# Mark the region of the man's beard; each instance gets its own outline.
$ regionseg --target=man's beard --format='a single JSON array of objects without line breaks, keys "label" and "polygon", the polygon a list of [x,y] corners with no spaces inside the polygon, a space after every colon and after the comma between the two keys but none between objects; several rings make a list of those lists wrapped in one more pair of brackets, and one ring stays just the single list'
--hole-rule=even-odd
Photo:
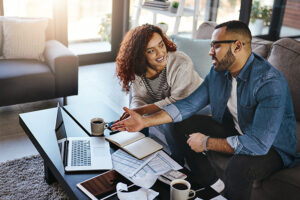
[{"label": "man's beard", "polygon": [[223,59],[219,62],[216,57],[212,56],[214,57],[211,58],[217,61],[217,65],[214,66],[214,70],[218,72],[224,71],[229,69],[235,61],[235,57],[232,53],[231,49],[230,47]]}]

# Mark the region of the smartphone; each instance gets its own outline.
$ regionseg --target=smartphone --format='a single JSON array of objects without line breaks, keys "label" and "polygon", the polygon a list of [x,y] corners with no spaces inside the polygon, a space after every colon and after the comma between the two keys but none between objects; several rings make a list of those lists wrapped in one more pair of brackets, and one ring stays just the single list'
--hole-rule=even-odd
[{"label": "smartphone", "polygon": [[183,173],[179,171],[175,170],[171,170],[167,172],[161,175],[160,174],[159,180],[167,184],[170,184],[172,180],[177,179],[183,179],[188,178],[186,177],[188,176]]}]

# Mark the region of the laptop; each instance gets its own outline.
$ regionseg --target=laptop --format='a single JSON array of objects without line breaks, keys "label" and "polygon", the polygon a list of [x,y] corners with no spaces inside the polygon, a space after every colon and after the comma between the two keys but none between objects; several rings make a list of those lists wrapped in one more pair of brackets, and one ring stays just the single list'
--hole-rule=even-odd
[{"label": "laptop", "polygon": [[58,144],[64,166],[66,172],[77,171],[105,170],[112,169],[112,160],[111,158],[109,142],[106,141],[104,137],[67,137],[66,129],[65,129],[63,117],[60,105],[58,103],[57,110],[57,115],[55,131]]}]

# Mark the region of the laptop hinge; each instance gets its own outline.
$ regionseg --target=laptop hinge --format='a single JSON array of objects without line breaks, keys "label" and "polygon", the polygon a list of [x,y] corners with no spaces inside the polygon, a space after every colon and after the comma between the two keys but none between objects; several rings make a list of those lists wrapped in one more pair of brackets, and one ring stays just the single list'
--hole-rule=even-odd
[{"label": "laptop hinge", "polygon": [[68,152],[69,142],[67,139],[64,143],[64,156],[63,161],[64,167],[66,167],[68,163]]}]

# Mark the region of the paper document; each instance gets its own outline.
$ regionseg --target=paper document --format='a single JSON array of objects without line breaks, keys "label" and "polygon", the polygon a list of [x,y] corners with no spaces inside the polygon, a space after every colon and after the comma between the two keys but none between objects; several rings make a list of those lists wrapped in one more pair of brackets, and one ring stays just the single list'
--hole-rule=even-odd
[{"label": "paper document", "polygon": [[[131,180],[133,180],[128,176],[131,176],[134,172],[136,177],[143,177],[148,173],[156,175],[160,175],[172,169],[177,170],[182,169],[182,167],[163,151],[160,151],[141,160],[137,159],[124,151],[120,149],[115,152],[112,155],[113,168],[124,176],[125,176]],[[137,169],[145,162],[147,162],[144,167],[143,166],[141,170]],[[149,158],[154,155],[156,155],[150,160],[149,162]]]},{"label": "paper document", "polygon": [[155,190],[149,189],[142,188],[136,191],[130,192],[125,192],[123,191],[128,191],[127,185],[123,183],[118,183],[116,188],[117,192],[117,195],[120,200],[131,200],[135,199],[144,200],[152,200],[160,193],[153,191]]},{"label": "paper document", "polygon": [[[226,198],[221,195],[219,195],[215,197],[209,200],[228,200]],[[196,197],[195,200],[204,200],[198,197]]]}]

